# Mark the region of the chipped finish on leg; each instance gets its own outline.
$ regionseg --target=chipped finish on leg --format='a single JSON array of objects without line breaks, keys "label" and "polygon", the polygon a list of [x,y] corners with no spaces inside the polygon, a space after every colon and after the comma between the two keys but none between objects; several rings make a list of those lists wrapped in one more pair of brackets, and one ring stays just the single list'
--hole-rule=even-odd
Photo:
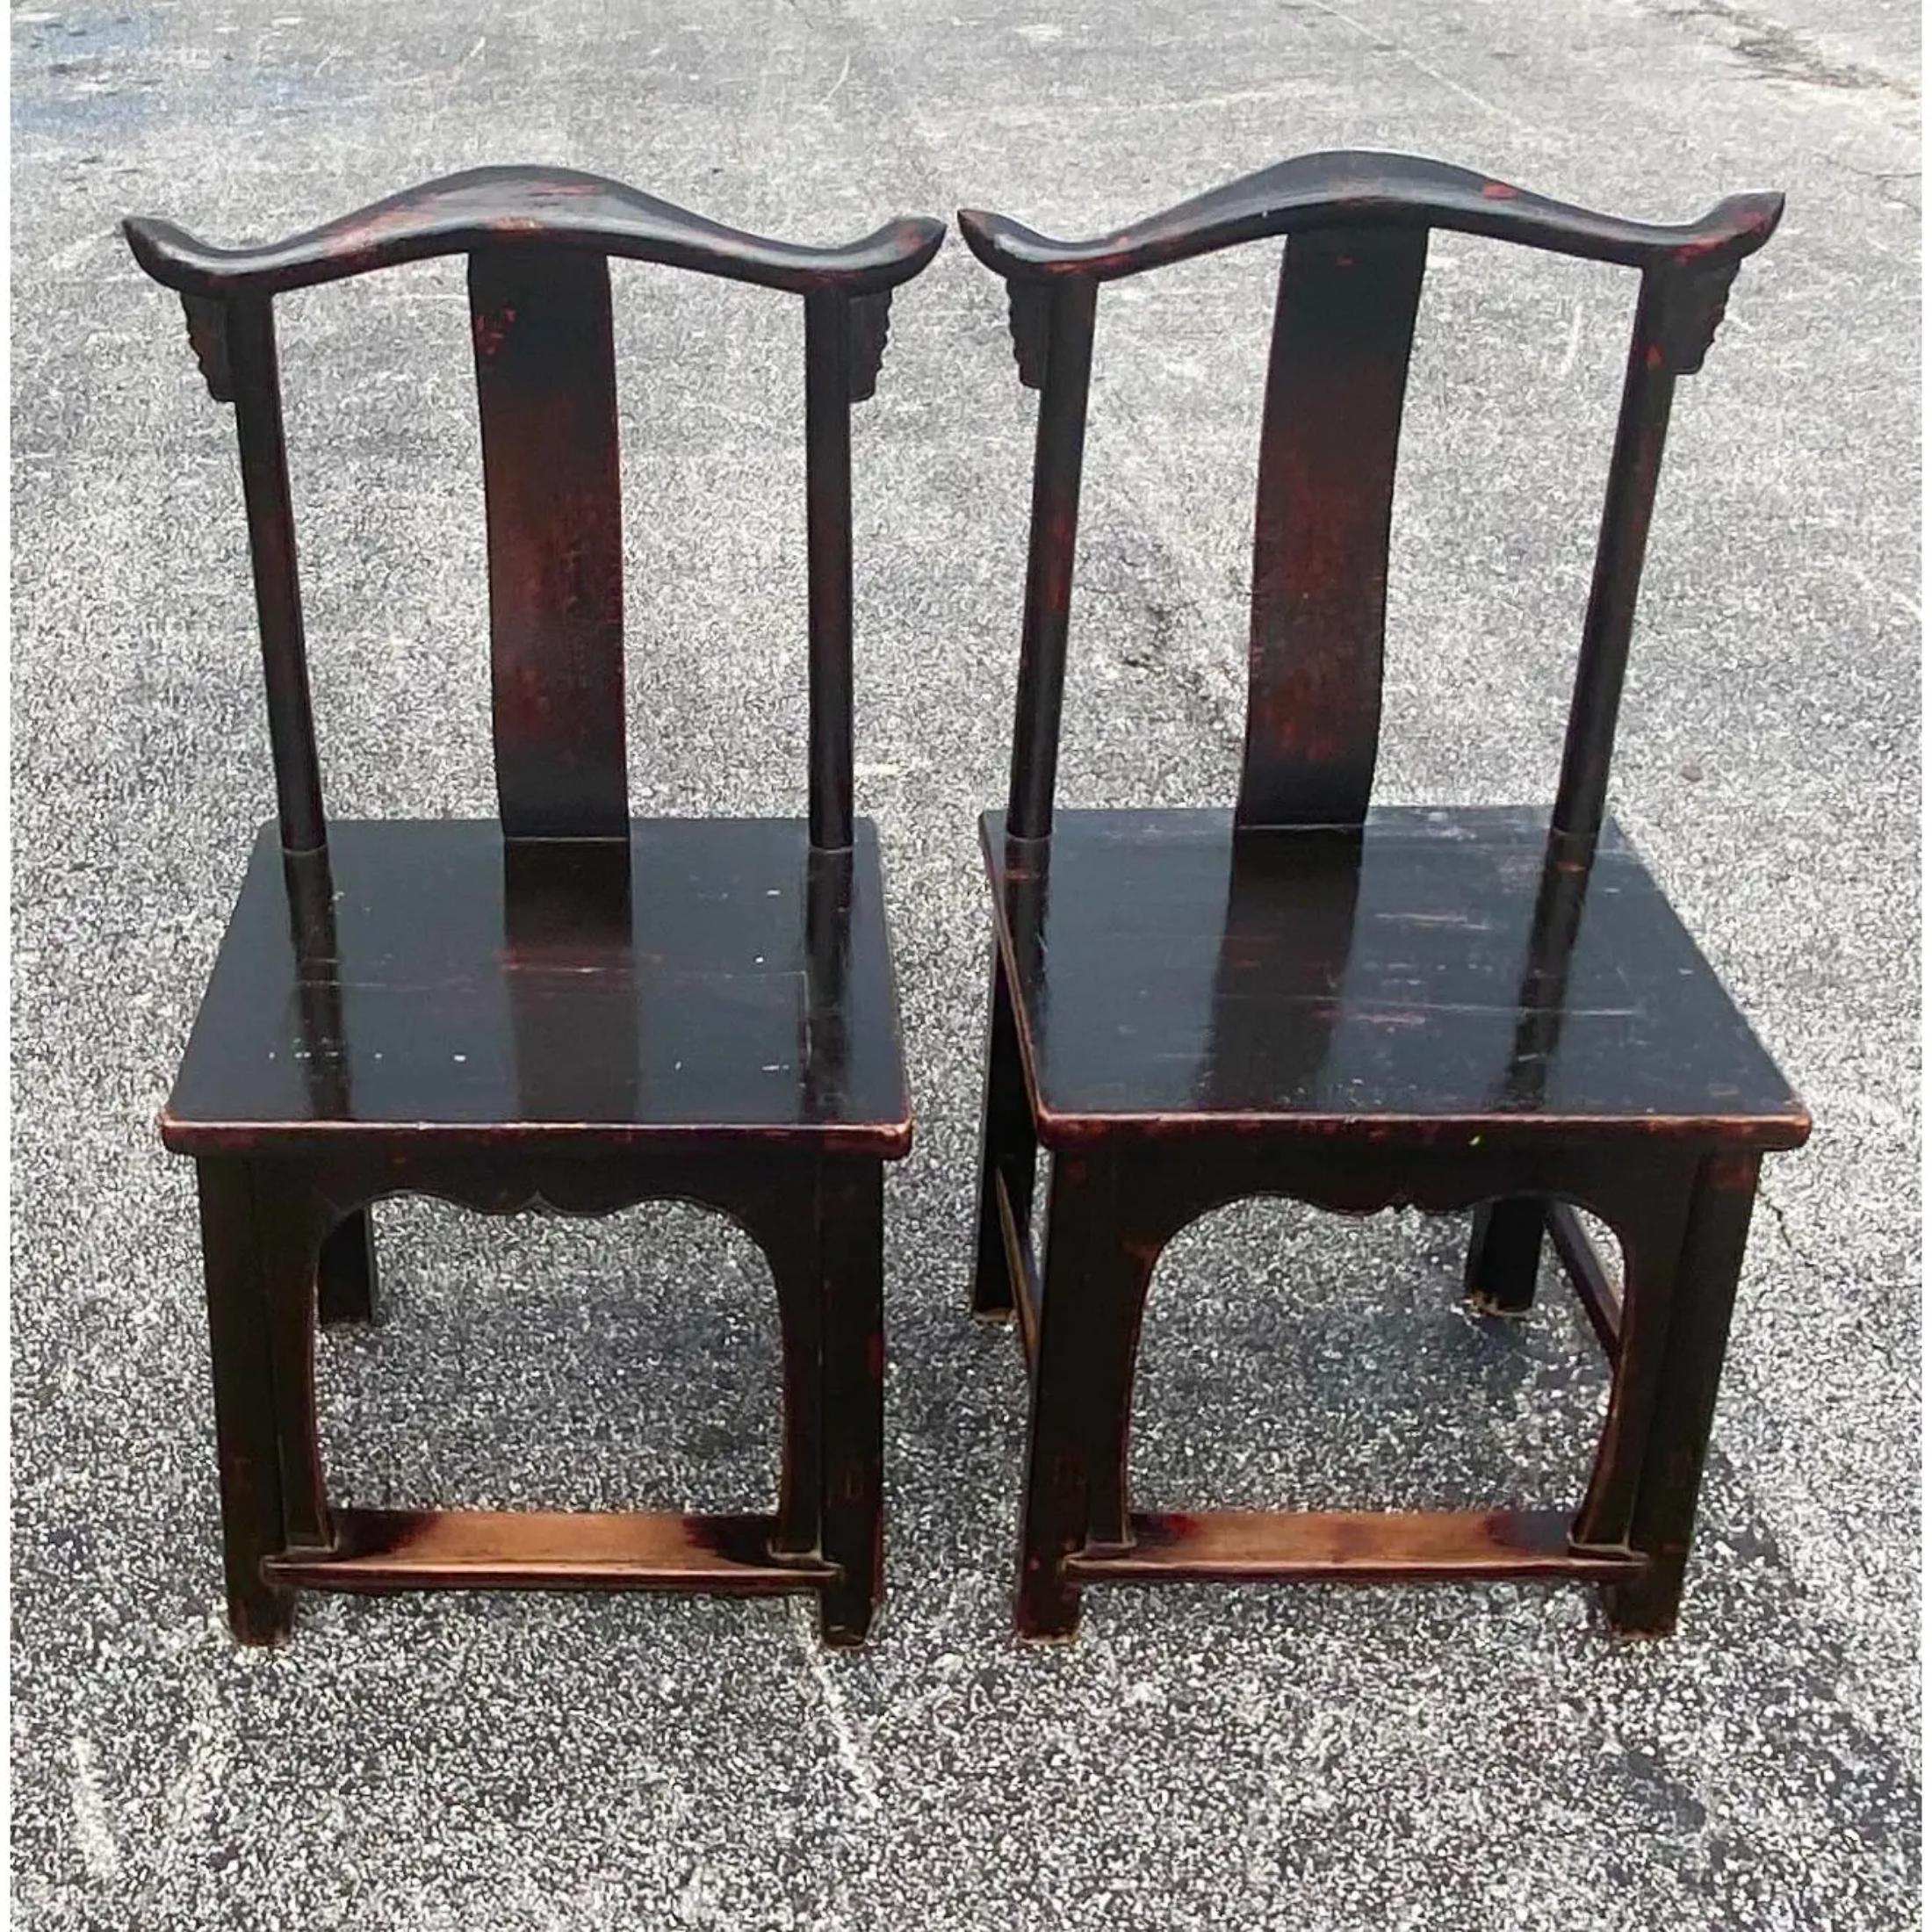
[{"label": "chipped finish on leg", "polygon": [[1516,1199],[1481,1204],[1474,1211],[1464,1277],[1464,1294],[1482,1313],[1510,1317],[1525,1317],[1532,1308],[1542,1247],[1545,1215],[1542,1203],[1532,1200]]},{"label": "chipped finish on leg", "polygon": [[257,1161],[254,1174],[256,1233],[262,1274],[270,1369],[281,1469],[284,1547],[323,1548],[332,1541],[318,1429],[314,1367],[318,1265],[330,1213],[303,1168]]},{"label": "chipped finish on leg", "polygon": [[245,1162],[211,1157],[197,1161],[203,1259],[208,1311],[228,1617],[233,1634],[245,1645],[271,1645],[289,1634],[294,1609],[290,1593],[264,1581],[261,1564],[284,1547],[281,1475],[251,1173]]},{"label": "chipped finish on leg", "polygon": [[365,1209],[345,1217],[323,1239],[318,1261],[317,1290],[319,1320],[324,1327],[374,1321],[378,1272],[371,1218]]},{"label": "chipped finish on leg", "polygon": [[1665,1636],[1676,1629],[1705,1457],[1757,1184],[1759,1161],[1755,1155],[1726,1155],[1705,1161],[1697,1180],[1672,1301],[1670,1330],[1661,1349],[1662,1373],[1630,1525],[1629,1541],[1649,1559],[1642,1578],[1605,1590],[1605,1609],[1612,1627],[1624,1633]]}]

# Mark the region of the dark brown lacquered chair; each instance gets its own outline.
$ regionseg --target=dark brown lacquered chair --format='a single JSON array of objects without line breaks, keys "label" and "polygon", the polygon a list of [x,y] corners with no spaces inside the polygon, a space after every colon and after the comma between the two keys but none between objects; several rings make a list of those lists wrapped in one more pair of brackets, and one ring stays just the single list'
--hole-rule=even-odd
[{"label": "dark brown lacquered chair", "polygon": [[[161,1128],[167,1145],[198,1162],[232,1626],[245,1641],[273,1641],[289,1629],[294,1591],[474,1586],[818,1592],[827,1641],[861,1640],[880,1591],[881,1171],[911,1139],[874,830],[853,817],[849,413],[876,378],[890,292],[930,261],[943,225],[902,220],[848,247],[819,250],[751,238],[593,176],[494,168],[437,182],[283,243],[221,250],[151,220],[126,224],[141,265],[180,295],[210,391],[235,407],[280,812],[259,838]],[[784,1384],[781,1493],[775,1516],[376,1510],[330,1506],[316,1443],[314,1323],[368,1317],[375,1287],[368,1203],[394,1193],[435,1194],[482,1211],[604,1215],[650,1198],[694,1200],[739,1222],[768,1258],[779,1301]],[[311,717],[271,308],[277,294],[451,252],[466,255],[481,426],[499,821],[325,822]],[[626,789],[618,449],[608,257],[656,262],[786,292],[804,299],[810,696],[810,820],[631,819]]]},{"label": "dark brown lacquered chair", "polygon": [[[974,254],[1007,282],[1021,381],[1042,391],[1011,789],[1006,811],[983,822],[996,929],[975,1307],[989,1317],[1017,1311],[1033,1388],[1017,1626],[1027,1636],[1071,1633],[1085,1583],[1177,1580],[1565,1579],[1601,1583],[1617,1629],[1668,1633],[1676,1615],[1695,1503],[1761,1155],[1803,1143],[1809,1121],[1604,808],[1611,744],[1654,487],[1675,383],[1699,367],[1740,262],[1772,233],[1779,197],[1735,197],[1688,227],[1643,226],[1566,208],[1462,170],[1389,155],[1304,156],[1092,243],[1057,243],[991,213],[958,217]],[[1466,1286],[1481,1308],[1525,1311],[1546,1230],[1614,1366],[1612,1391],[1591,1478],[1579,1510],[1159,1515],[1129,1510],[1124,1470],[1143,1296],[1163,1247],[1188,1222],[1234,1199],[1270,1193],[1343,1211],[1477,1208]],[[1568,738],[1554,811],[1369,809],[1379,725],[1390,500],[1411,336],[1430,228],[1448,228],[1638,269],[1640,289]],[[1097,286],[1239,243],[1287,236],[1265,405],[1256,521],[1246,753],[1235,811],[1061,811],[1052,806]],[[1036,1268],[1029,1222],[1038,1147],[1053,1153],[1043,1266]],[[1621,1287],[1591,1246],[1579,1208],[1611,1226],[1624,1255]]]}]

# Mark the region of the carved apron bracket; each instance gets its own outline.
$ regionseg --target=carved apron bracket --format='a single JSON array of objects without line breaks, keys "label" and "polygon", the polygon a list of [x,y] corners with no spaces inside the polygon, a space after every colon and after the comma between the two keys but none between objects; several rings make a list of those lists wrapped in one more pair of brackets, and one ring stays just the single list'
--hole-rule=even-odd
[{"label": "carved apron bracket", "polygon": [[1046,285],[1015,281],[1008,283],[1009,325],[1020,379],[1024,386],[1036,391],[1044,387],[1050,336],[1051,291]]},{"label": "carved apron bracket", "polygon": [[1727,312],[1728,292],[1741,266],[1739,258],[1706,263],[1680,276],[1669,305],[1657,347],[1673,374],[1683,376],[1698,372]]},{"label": "carved apron bracket", "polygon": [[847,305],[850,341],[848,396],[853,403],[869,400],[874,395],[890,332],[890,290],[853,298]]},{"label": "carved apron bracket", "polygon": [[219,299],[184,293],[181,298],[186,319],[188,336],[211,396],[219,403],[233,403],[234,393],[228,350],[227,305]]}]

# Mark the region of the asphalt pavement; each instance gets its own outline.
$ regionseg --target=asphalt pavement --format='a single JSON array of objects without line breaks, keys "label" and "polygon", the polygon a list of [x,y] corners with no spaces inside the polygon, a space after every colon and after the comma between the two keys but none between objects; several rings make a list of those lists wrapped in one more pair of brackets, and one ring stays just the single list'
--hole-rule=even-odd
[{"label": "asphalt pavement", "polygon": [[[1898,1928],[1919,1911],[1919,169],[1917,10],[1900,0],[578,1],[512,9],[269,0],[13,11],[13,1171],[12,1171],[14,1905],[30,1928]],[[492,162],[589,169],[759,232],[809,242],[857,236],[894,213],[1005,212],[1081,235],[1158,209],[1289,153],[1388,147],[1474,166],[1536,191],[1646,219],[1688,219],[1728,191],[1782,188],[1783,230],[1739,278],[1716,347],[1680,394],[1613,779],[1614,809],[1818,1121],[1812,1144],[1766,1165],[1680,1635],[1667,1645],[1613,1642],[1589,1596],[1511,1589],[1094,1591],[1077,1644],[1023,1650],[1008,1635],[1023,1376],[1007,1338],[965,1314],[987,932],[974,814],[1005,782],[1034,400],[1015,381],[998,283],[954,241],[899,297],[877,395],[855,418],[860,805],[878,820],[919,1138],[888,1180],[888,1599],[874,1643],[853,1656],[819,1650],[803,1603],[508,1596],[305,1599],[294,1642],[245,1653],[226,1633],[191,1175],[153,1130],[256,827],[272,808],[230,417],[196,372],[177,307],[130,260],[115,231],[128,212],[165,215],[215,241],[314,225],[415,181]],[[747,1241],[693,1209],[649,1208],[601,1224],[481,1220],[433,1204],[383,1206],[384,1320],[322,1344],[325,1442],[335,1491],[367,1503],[757,1506],[774,1489],[776,1331],[764,1264]],[[1187,1231],[1162,1265],[1149,1314],[1133,1474],[1146,1505],[1562,1501],[1576,1493],[1605,1394],[1587,1330],[1555,1286],[1519,1330],[1467,1316],[1458,1300],[1462,1222],[1332,1221],[1280,1202],[1229,1210]],[[1554,782],[1633,288],[1621,274],[1448,235],[1431,247],[1396,502],[1381,798],[1502,804],[1546,798]],[[318,717],[332,808],[357,815],[490,811],[482,520],[462,267],[453,259],[289,298],[279,306]],[[633,808],[641,812],[801,810],[804,776],[802,385],[797,306],[758,292],[623,263],[616,270],[627,544]],[[1078,804],[1220,804],[1231,799],[1240,741],[1247,551],[1274,250],[1258,248],[1107,291],[1101,306],[1062,797]]]}]

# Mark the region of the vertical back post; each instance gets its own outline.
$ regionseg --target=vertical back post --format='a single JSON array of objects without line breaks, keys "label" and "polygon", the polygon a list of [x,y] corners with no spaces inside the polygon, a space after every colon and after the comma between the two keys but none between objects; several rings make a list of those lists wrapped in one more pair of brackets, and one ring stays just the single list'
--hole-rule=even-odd
[{"label": "vertical back post", "polygon": [[1051,829],[1098,285],[1090,276],[1066,276],[1052,284],[1047,317],[1045,364],[1038,416],[1023,626],[1006,831],[1008,839],[1046,839]]},{"label": "vertical back post", "polygon": [[850,415],[854,385],[852,304],[836,289],[811,292],[805,298],[805,422],[807,452],[807,550],[809,648],[809,837],[814,849],[841,850],[852,846],[854,736]]},{"label": "vertical back post", "polygon": [[1667,269],[1645,271],[1633,328],[1618,418],[1552,825],[1553,838],[1573,858],[1592,853],[1604,816],[1610,766],[1647,537],[1676,378],[1698,367],[1722,308],[1722,290],[1700,337],[1697,283]]},{"label": "vertical back post", "polygon": [[293,855],[324,850],[326,829],[311,704],[270,297],[249,295],[229,298],[222,321],[234,401],[265,683],[282,847]]}]

